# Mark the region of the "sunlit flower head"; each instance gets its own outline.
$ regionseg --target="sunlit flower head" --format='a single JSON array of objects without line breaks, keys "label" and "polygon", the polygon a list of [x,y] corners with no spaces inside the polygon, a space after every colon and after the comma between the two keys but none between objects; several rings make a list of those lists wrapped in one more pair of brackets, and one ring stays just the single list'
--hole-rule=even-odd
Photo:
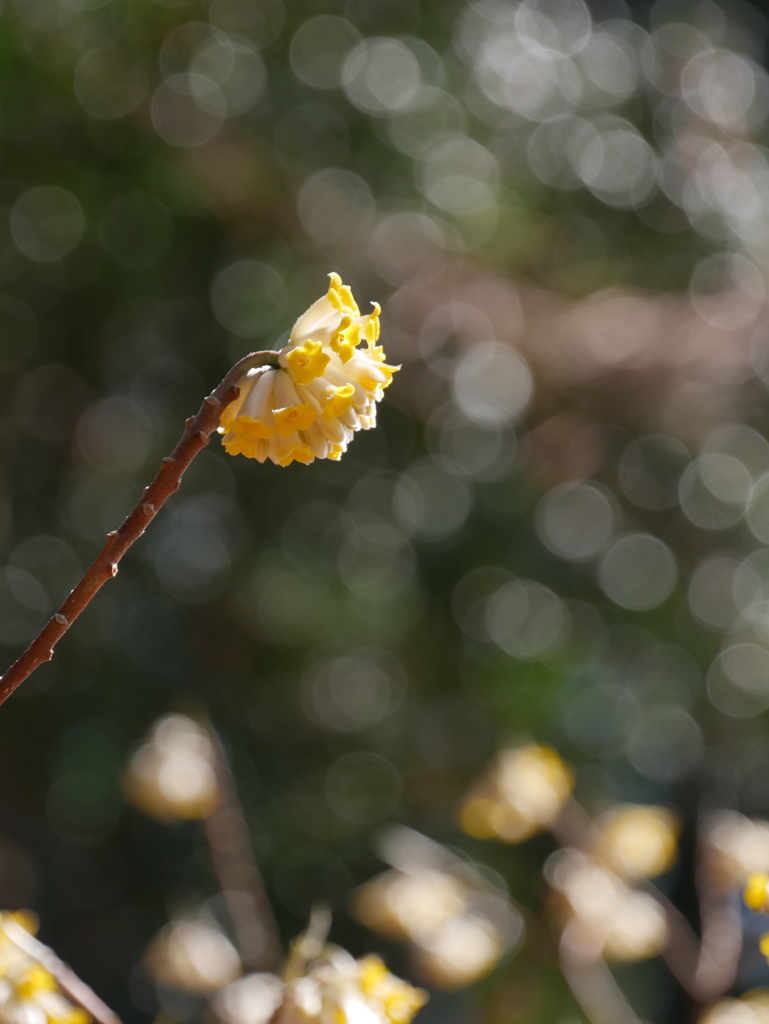
[{"label": "sunlit flower head", "polygon": [[288,345],[278,352],[280,367],[250,370],[239,384],[240,396],[223,411],[219,431],[224,434],[223,445],[229,454],[239,454],[285,466],[295,461],[307,464],[318,458],[339,459],[356,431],[375,427],[377,405],[397,368],[386,363],[383,348],[376,344],[379,336],[379,304],[375,304],[372,313],[362,315],[349,287],[333,272],[327,294],[315,302],[295,323]]},{"label": "sunlit flower head", "polygon": [[654,877],[670,870],[676,858],[677,842],[680,831],[680,821],[674,813],[664,807],[633,805],[617,805],[598,817],[597,823],[601,831],[601,837],[595,853],[605,859],[616,872],[627,878]]},{"label": "sunlit flower head", "polygon": [[538,745],[530,745],[501,752],[490,769],[479,781],[464,800],[460,810],[460,822],[465,832],[476,838],[495,838],[512,843],[521,842],[550,825],[557,819],[573,788],[573,772],[552,748]]}]

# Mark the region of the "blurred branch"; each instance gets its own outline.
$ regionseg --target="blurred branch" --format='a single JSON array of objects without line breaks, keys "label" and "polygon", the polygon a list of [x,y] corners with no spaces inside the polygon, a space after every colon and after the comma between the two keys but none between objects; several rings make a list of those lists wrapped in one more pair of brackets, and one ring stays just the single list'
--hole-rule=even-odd
[{"label": "blurred branch", "polygon": [[277,354],[272,351],[262,351],[249,354],[234,365],[210,395],[205,398],[198,413],[186,421],[186,429],[170,456],[165,457],[156,476],[118,530],[109,533],[104,547],[61,607],[51,618],[19,658],[0,679],[0,705],[40,665],[52,658],[55,645],[106,582],[117,574],[120,559],[142,534],[165,502],[180,486],[181,477],[199,452],[209,443],[211,432],[218,427],[222,412],[239,394],[237,382],[250,367],[277,366]]},{"label": "blurred branch", "polygon": [[45,945],[15,922],[6,920],[3,924],[3,932],[19,949],[41,964],[54,978],[60,990],[70,1001],[83,1009],[98,1024],[121,1024],[121,1020],[72,969],[57,956],[52,949]]},{"label": "blurred branch", "polygon": [[701,837],[698,846],[698,859],[696,867],[696,881],[698,890],[701,925],[701,951],[694,975],[696,997],[704,1003],[730,990],[735,982],[738,971],[743,939],[740,902],[735,899],[732,886],[724,885],[719,873],[713,867],[713,850]]},{"label": "blurred branch", "polygon": [[571,796],[564,804],[559,817],[550,825],[549,831],[561,846],[580,850],[589,854],[595,850],[601,835],[600,830],[578,802]]},{"label": "blurred branch", "polygon": [[[707,1002],[730,990],[736,976],[742,944],[742,933],[739,908],[734,905],[730,892],[711,884],[707,861],[707,849],[701,849],[698,867],[698,892],[702,936],[699,938],[686,917],[658,887],[647,879],[643,887],[654,897],[664,910],[668,926],[669,940],[661,955],[672,974],[685,991],[698,1002]],[[595,851],[599,830],[577,801],[572,798],[565,804],[561,814],[550,830],[555,839],[563,846],[579,849],[589,854]]]},{"label": "blurred branch", "polygon": [[238,797],[234,780],[225,751],[217,734],[209,723],[208,728],[216,753],[216,769],[220,799],[218,806],[203,822],[205,834],[212,863],[233,924],[239,953],[244,964],[250,971],[279,971],[284,959],[276,920],[254,857],[243,808]]},{"label": "blurred branch", "polygon": [[559,947],[559,955],[561,970],[575,998],[592,1024],[642,1024],[625,997],[604,961],[599,958],[587,958],[581,955],[567,928],[562,935]]}]

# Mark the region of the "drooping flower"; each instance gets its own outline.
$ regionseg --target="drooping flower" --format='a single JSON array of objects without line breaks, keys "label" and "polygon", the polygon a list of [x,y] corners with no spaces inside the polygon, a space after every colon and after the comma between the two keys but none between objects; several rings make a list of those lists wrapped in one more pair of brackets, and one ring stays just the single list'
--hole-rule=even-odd
[{"label": "drooping flower", "polygon": [[387,365],[382,347],[378,345],[380,307],[375,302],[373,312],[362,315],[349,287],[343,284],[338,274],[331,273],[328,293],[317,301],[296,321],[288,344],[278,354],[280,367],[251,369],[239,383],[240,395],[222,413],[220,429],[226,451],[286,466],[295,461],[307,464],[318,458],[339,459],[356,431],[375,427],[377,406],[398,367]]}]

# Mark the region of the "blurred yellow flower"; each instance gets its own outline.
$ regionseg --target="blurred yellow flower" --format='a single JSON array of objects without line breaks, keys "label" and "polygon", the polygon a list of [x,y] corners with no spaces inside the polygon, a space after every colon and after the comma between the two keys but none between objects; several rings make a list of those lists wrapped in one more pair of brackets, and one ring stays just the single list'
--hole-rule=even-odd
[{"label": "blurred yellow flower", "polygon": [[506,951],[507,944],[504,935],[494,922],[480,916],[467,914],[452,920],[444,927],[425,937],[412,948],[412,959],[419,976],[435,987],[451,991],[466,987],[486,976],[495,968]]},{"label": "blurred yellow flower", "polygon": [[488,771],[473,788],[461,804],[459,816],[462,829],[473,838],[496,838],[509,843],[519,843],[554,823],[572,791],[574,782],[572,770],[552,748],[538,745],[528,746],[502,751]]},{"label": "blurred yellow flower", "polygon": [[769,875],[761,872],[754,872],[749,877],[746,884],[744,892],[744,900],[748,907],[757,912],[764,911],[767,909],[767,903],[769,896]]},{"label": "blurred yellow flower", "polygon": [[677,855],[677,843],[681,828],[679,819],[673,812],[663,807],[635,805],[617,805],[599,816],[596,823],[601,831],[601,836],[595,853],[608,862],[610,867],[623,877],[633,879],[656,876],[664,873],[672,867]]},{"label": "blurred yellow flower", "polygon": [[[376,406],[398,367],[386,364],[383,348],[378,345],[380,308],[376,303],[372,312],[362,316],[351,291],[335,273],[331,273],[328,293],[317,301],[298,319],[291,333],[289,344],[279,352],[280,368],[261,368],[249,371],[240,383],[240,396],[224,410],[219,428],[226,451],[286,466],[295,461],[307,464],[318,458],[339,459],[356,431],[376,426]],[[358,347],[365,340],[365,348]]]}]

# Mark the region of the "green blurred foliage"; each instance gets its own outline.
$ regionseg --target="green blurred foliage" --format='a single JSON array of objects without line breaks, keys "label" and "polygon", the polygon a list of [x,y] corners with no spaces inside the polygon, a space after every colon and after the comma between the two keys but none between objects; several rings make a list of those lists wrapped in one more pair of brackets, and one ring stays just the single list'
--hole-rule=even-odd
[{"label": "green blurred foliage", "polygon": [[[456,803],[496,749],[527,738],[551,743],[578,767],[578,794],[590,810],[617,799],[672,805],[693,830],[700,812],[724,806],[766,815],[769,631],[766,615],[767,345],[762,323],[769,237],[768,78],[763,66],[766,20],[748,5],[666,1],[632,12],[622,2],[525,4],[363,0],[284,5],[280,0],[6,0],[0,23],[0,362],[2,377],[0,652],[11,663],[134,503],[208,389],[250,348],[278,347],[334,269],[352,282],[361,305],[381,300],[385,351],[404,366],[382,404],[378,429],[358,436],[341,462],[279,468],[228,456],[214,443],[189,470],[181,489],[46,664],[0,713],[0,893],[4,907],[32,906],[42,919],[42,936],[130,1022],[154,1016],[158,998],[138,964],[145,946],[172,912],[218,898],[199,827],[149,822],[123,803],[118,782],[126,757],[156,718],[170,710],[206,709],[227,746],[261,867],[286,940],[301,930],[316,899],[335,909],[332,938],[356,952],[382,949],[405,972],[403,949],[371,936],[349,916],[349,893],[381,868],[369,841],[380,824],[400,821],[494,869],[527,912],[524,947],[475,988],[435,997],[419,1021],[577,1022],[580,1013],[557,970],[556,940],[542,909],[541,865],[556,846],[541,836],[519,849],[461,837]],[[686,1019],[681,999],[657,962],[620,975],[639,1011],[658,1022]],[[692,917],[693,853],[686,848],[666,886]],[[739,985],[768,983],[769,973],[751,947]]]}]

